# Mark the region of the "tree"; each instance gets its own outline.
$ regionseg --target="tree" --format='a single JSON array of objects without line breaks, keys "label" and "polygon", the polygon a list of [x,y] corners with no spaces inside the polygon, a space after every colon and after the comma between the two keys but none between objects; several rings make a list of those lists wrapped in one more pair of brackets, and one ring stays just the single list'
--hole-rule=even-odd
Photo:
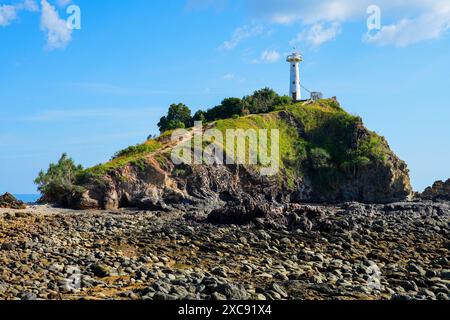
[{"label": "tree", "polygon": [[167,131],[168,125],[168,121],[166,116],[162,116],[158,124],[157,125],[161,133]]},{"label": "tree", "polygon": [[279,100],[279,95],[273,90],[269,88],[264,88],[254,92],[253,95],[244,98],[244,107],[248,109],[252,114],[266,113],[274,111],[278,98]]},{"label": "tree", "polygon": [[201,110],[200,110],[196,112],[193,118],[194,121],[205,122],[206,120],[205,112]]},{"label": "tree", "polygon": [[75,184],[78,175],[84,168],[80,165],[76,165],[72,159],[65,153],[63,153],[57,164],[51,163],[47,171],[48,172],[40,171],[38,176],[35,180],[34,183],[38,185],[38,189],[41,193],[47,202],[60,202],[65,195],[72,192],[78,188]]},{"label": "tree", "polygon": [[241,116],[243,112],[244,105],[242,99],[236,98],[227,98],[222,101],[221,105],[223,109],[223,114],[225,118],[227,118],[232,117],[236,115]]},{"label": "tree", "polygon": [[208,121],[215,121],[215,120],[231,118],[234,116],[241,116],[243,113],[243,109],[244,105],[242,100],[238,98],[225,98],[220,105],[208,110],[205,115]]},{"label": "tree", "polygon": [[255,91],[252,95],[247,96],[242,99],[233,97],[224,99],[221,104],[205,111],[201,110],[197,111],[193,117],[191,115],[191,110],[185,105],[181,103],[177,104],[172,104],[169,109],[167,116],[162,117],[158,124],[161,133],[170,130],[181,128],[187,128],[192,127],[195,121],[205,122],[206,121],[214,121],[224,119],[235,118],[252,114],[268,113],[274,111],[277,107],[292,104],[292,99],[288,96],[280,96],[273,90],[269,88],[265,88]]},{"label": "tree", "polygon": [[193,124],[193,120],[191,114],[191,110],[187,106],[182,103],[177,104],[172,104],[169,108],[167,116],[161,118],[158,126],[161,132],[165,132],[165,131],[174,129],[191,127]]}]

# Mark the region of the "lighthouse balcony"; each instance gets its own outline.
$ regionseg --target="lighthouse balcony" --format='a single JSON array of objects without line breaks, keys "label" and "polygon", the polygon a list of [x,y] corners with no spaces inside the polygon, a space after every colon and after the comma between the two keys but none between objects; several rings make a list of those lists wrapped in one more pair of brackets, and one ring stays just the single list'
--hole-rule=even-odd
[{"label": "lighthouse balcony", "polygon": [[299,54],[297,53],[296,53],[289,55],[287,58],[287,62],[301,62],[303,61],[303,57]]}]

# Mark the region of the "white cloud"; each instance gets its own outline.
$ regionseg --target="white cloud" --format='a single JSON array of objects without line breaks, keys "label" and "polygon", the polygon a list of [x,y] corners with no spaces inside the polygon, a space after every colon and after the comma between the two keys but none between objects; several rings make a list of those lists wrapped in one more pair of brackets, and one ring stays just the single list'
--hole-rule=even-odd
[{"label": "white cloud", "polygon": [[248,61],[249,63],[253,64],[270,63],[274,63],[280,60],[281,56],[281,55],[278,51],[274,50],[266,50],[262,52],[259,57]]},{"label": "white cloud", "polygon": [[254,37],[259,35],[263,33],[264,29],[262,26],[258,25],[254,26],[243,26],[236,29],[235,30],[230,40],[226,41],[222,44],[221,48],[229,50],[233,49],[242,41],[248,38]]},{"label": "white cloud", "polygon": [[[233,81],[235,83],[243,83],[247,80],[244,78],[231,73],[227,73],[229,74],[226,74],[221,78],[225,81]],[[209,93],[212,91],[209,88],[208,89],[207,93]]]},{"label": "white cloud", "polygon": [[227,73],[229,74],[225,74],[223,77],[223,80],[225,80],[229,81],[234,79],[235,78],[234,74],[233,74]]},{"label": "white cloud", "polygon": [[18,5],[19,8],[25,10],[35,12],[39,11],[39,7],[35,0],[25,0],[24,2]]},{"label": "white cloud", "polygon": [[300,21],[306,24],[314,24],[323,21],[343,21],[356,15],[359,11],[364,15],[369,1],[363,0],[356,1],[352,0],[317,0],[313,1],[307,0],[279,0],[275,1],[267,0],[246,0],[246,7],[251,15],[276,23],[286,24]]},{"label": "white cloud", "polygon": [[267,51],[262,52],[260,60],[267,63],[274,63],[280,60],[281,56],[281,55],[278,51],[272,50],[273,51],[269,51],[265,50]]},{"label": "white cloud", "polygon": [[368,34],[364,37],[364,41],[382,46],[386,45],[393,44],[399,47],[404,47],[416,43],[427,40],[437,39],[443,36],[450,28],[450,2],[444,3],[443,2],[436,6],[434,11],[427,12],[414,19],[403,19],[394,24],[383,26],[379,32],[374,34]]},{"label": "white cloud", "polygon": [[57,0],[57,5],[60,7],[65,7],[69,5],[71,2],[72,4],[72,0]]},{"label": "white cloud", "polygon": [[16,19],[17,15],[17,10],[15,6],[9,5],[1,5],[0,8],[0,26],[5,26],[9,25],[12,21]]},{"label": "white cloud", "polygon": [[60,18],[58,13],[55,7],[50,4],[45,0],[41,0],[42,13],[41,18],[41,27],[42,31],[46,33],[47,43],[47,47],[49,50],[65,48],[71,40],[72,36],[72,30],[68,28],[67,24],[65,20]]},{"label": "white cloud", "polygon": [[302,42],[307,42],[313,46],[317,47],[331,40],[334,40],[341,31],[341,27],[338,22],[334,22],[329,27],[321,23],[317,23],[311,26],[310,29],[304,31],[298,34],[296,39],[291,41],[291,45],[296,44]]},{"label": "white cloud", "polygon": [[3,27],[8,25],[13,21],[17,19],[17,16],[18,12],[23,10],[30,11],[38,11],[38,7],[35,1],[33,0],[26,0],[22,2],[14,5],[1,5],[0,3],[0,27]]},{"label": "white cloud", "polygon": [[[376,4],[381,8],[383,26],[379,33],[366,36],[364,40],[368,43],[380,45],[388,45],[405,46],[422,41],[441,38],[450,28],[450,0],[378,0],[374,2],[370,0],[317,0],[313,1],[307,0],[247,0],[245,4],[250,18],[278,24],[289,24],[298,23],[307,30],[300,33],[299,38],[318,45],[335,38],[339,33],[340,25],[349,21],[359,21],[365,24],[367,17],[366,9],[369,5]],[[328,24],[332,27],[324,27]]]},{"label": "white cloud", "polygon": [[[40,0],[41,8],[39,6],[36,0],[25,0],[13,5],[0,5],[0,27],[9,25],[12,21],[16,20],[19,12],[24,11],[37,12],[41,9],[41,30],[46,33],[47,48],[51,50],[56,49],[65,48],[70,41],[72,36],[72,30],[67,27],[67,23],[64,19],[60,18],[56,8],[46,0]],[[65,7],[73,1],[71,0],[56,0],[56,4],[60,7]]]}]

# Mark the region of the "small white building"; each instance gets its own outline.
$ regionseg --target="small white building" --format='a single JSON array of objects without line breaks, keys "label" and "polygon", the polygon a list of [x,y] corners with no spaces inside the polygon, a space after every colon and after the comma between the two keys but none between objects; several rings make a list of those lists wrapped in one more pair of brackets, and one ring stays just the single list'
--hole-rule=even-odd
[{"label": "small white building", "polygon": [[293,52],[292,54],[287,57],[287,62],[291,63],[290,64],[290,95],[292,98],[294,102],[296,102],[302,100],[301,89],[300,76],[299,69],[299,65],[303,60],[303,59],[302,55],[298,52]]}]

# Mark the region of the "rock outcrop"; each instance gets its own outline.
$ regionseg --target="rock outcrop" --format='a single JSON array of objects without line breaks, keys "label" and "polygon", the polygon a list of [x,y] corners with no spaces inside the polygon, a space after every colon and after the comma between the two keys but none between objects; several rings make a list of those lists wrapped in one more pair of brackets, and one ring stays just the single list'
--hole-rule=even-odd
[{"label": "rock outcrop", "polygon": [[[175,165],[170,158],[171,147],[164,146],[158,151],[140,156],[137,161],[135,154],[130,161],[123,160],[109,163],[101,174],[92,175],[88,169],[80,184],[84,191],[69,195],[68,206],[79,209],[115,209],[123,207],[137,207],[148,210],[194,209],[198,212],[211,213],[211,219],[220,222],[243,222],[267,215],[280,215],[280,208],[287,203],[318,202],[338,202],[355,201],[369,203],[386,203],[408,199],[412,193],[407,166],[390,149],[386,140],[365,128],[360,118],[348,115],[332,101],[324,100],[317,104],[308,106],[293,106],[279,112],[229,120],[227,124],[239,129],[242,125],[251,122],[256,128],[263,129],[279,128],[281,132],[281,167],[279,173],[273,176],[261,176],[258,166],[242,165]],[[318,154],[325,154],[324,159],[316,159],[312,154],[318,149]],[[219,122],[211,124],[221,131],[223,123]]]},{"label": "rock outcrop", "polygon": [[0,208],[7,209],[26,209],[26,205],[21,201],[16,199],[14,196],[9,193],[7,193],[2,196],[0,196]]},{"label": "rock outcrop", "polygon": [[439,181],[435,182],[432,187],[428,187],[423,193],[419,195],[420,198],[424,200],[441,201],[450,201],[450,179],[446,181],[447,182]]}]

